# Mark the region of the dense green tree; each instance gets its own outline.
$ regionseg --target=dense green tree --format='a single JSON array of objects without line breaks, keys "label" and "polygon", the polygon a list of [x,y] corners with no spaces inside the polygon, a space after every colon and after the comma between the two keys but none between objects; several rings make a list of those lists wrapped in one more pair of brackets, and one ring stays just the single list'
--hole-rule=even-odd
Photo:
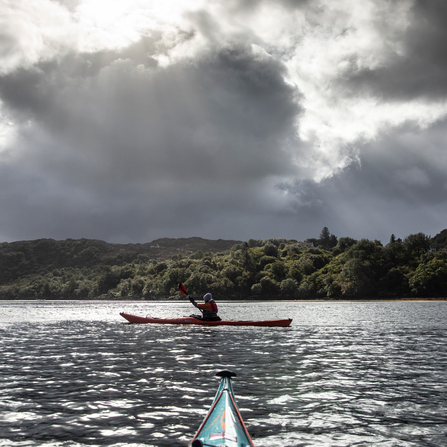
[{"label": "dense green tree", "polygon": [[303,299],[307,298],[311,296],[315,296],[315,291],[313,291],[309,284],[309,283],[306,279],[301,282],[298,288],[297,298],[298,297],[302,299]]},{"label": "dense green tree", "polygon": [[338,276],[335,276],[330,273],[327,273],[324,277],[324,291],[326,296],[331,297],[337,297],[341,295],[342,293],[342,287],[339,280],[338,281]]},{"label": "dense green tree", "polygon": [[404,270],[400,266],[390,268],[380,279],[379,284],[380,292],[379,290],[379,295],[385,296],[389,296],[402,295],[409,293],[409,288],[407,275],[406,275]]},{"label": "dense green tree", "polygon": [[213,281],[212,275],[200,272],[195,272],[185,281],[185,285],[191,294],[200,295],[208,292],[209,286]]},{"label": "dense green tree", "polygon": [[308,239],[308,241],[312,241],[316,246],[321,246],[327,249],[332,248],[336,246],[338,241],[336,236],[331,234],[329,231],[328,227],[325,226],[320,233],[319,239],[315,240],[312,240]]},{"label": "dense green tree", "polygon": [[403,243],[409,254],[409,256],[418,257],[424,253],[430,250],[431,244],[430,237],[425,235],[426,234],[419,232],[421,233],[413,234],[408,236],[404,239]]},{"label": "dense green tree", "polygon": [[297,281],[291,278],[287,278],[283,280],[282,280],[280,284],[280,289],[281,295],[287,296],[291,296],[292,297],[298,294],[298,285]]},{"label": "dense green tree", "polygon": [[133,296],[138,296],[143,295],[143,291],[145,286],[145,280],[144,278],[139,276],[139,277],[134,278],[131,282],[130,295]]},{"label": "dense green tree", "polygon": [[277,257],[278,255],[278,247],[275,245],[271,243],[269,243],[264,246],[264,252],[266,256],[273,257]]},{"label": "dense green tree", "polygon": [[447,247],[447,229],[445,229],[441,231],[441,232],[431,239],[431,245],[433,249],[438,250],[442,250],[442,249]]},{"label": "dense green tree", "polygon": [[279,287],[277,283],[268,276],[265,276],[261,278],[260,282],[262,289],[261,295],[271,297],[273,297],[279,293]]},{"label": "dense green tree", "polygon": [[254,296],[258,297],[259,296],[262,294],[262,286],[260,283],[256,283],[252,285],[251,290],[251,295]]},{"label": "dense green tree", "polygon": [[121,279],[119,273],[116,271],[109,270],[99,279],[98,284],[98,289],[100,294],[106,293],[111,289],[113,289],[117,287],[120,282]]},{"label": "dense green tree", "polygon": [[332,234],[330,237],[329,244],[329,248],[333,248],[337,245],[338,241],[338,240],[336,236]]},{"label": "dense green tree", "polygon": [[371,241],[367,239],[362,239],[353,245],[345,252],[345,256],[349,259],[353,259],[353,258],[361,260],[377,260],[381,256],[382,248],[383,248],[380,244],[375,241]]},{"label": "dense green tree", "polygon": [[343,293],[344,294],[350,296],[372,296],[377,294],[377,286],[373,269],[368,261],[354,259],[350,259],[344,266],[340,276],[340,287]]},{"label": "dense green tree", "polygon": [[[322,268],[327,264],[329,258],[323,254],[313,254],[311,250],[307,250],[309,251],[299,259],[298,264],[300,269],[305,275],[309,275]],[[316,252],[319,253],[321,252]]]},{"label": "dense green tree", "polygon": [[177,268],[171,268],[166,270],[163,276],[164,289],[169,292],[172,288],[176,288],[179,283],[183,283],[188,279],[189,275],[187,269]]},{"label": "dense green tree", "polygon": [[423,297],[447,296],[447,262],[442,259],[434,258],[425,264],[420,264],[410,279],[410,287],[413,294]]},{"label": "dense green tree", "polygon": [[160,273],[168,269],[168,266],[166,262],[164,261],[163,261],[156,263],[153,267],[156,273]]},{"label": "dense green tree", "polygon": [[391,268],[395,266],[403,265],[407,263],[407,251],[405,247],[401,241],[396,240],[395,242],[391,242],[385,246],[382,251],[382,255],[385,261],[389,263]]},{"label": "dense green tree", "polygon": [[255,264],[254,253],[257,253],[253,250],[250,250],[248,245],[247,243],[243,243],[240,249],[236,252],[235,256],[240,262],[241,267],[246,270],[251,271],[255,270]]},{"label": "dense green tree", "polygon": [[249,248],[260,247],[262,247],[264,243],[262,240],[249,239],[248,244]]},{"label": "dense green tree", "polygon": [[288,277],[295,280],[298,284],[302,281],[303,277],[303,274],[299,266],[298,262],[295,262],[291,264],[288,271]]},{"label": "dense green tree", "polygon": [[254,274],[253,273],[248,271],[244,271],[241,275],[236,278],[234,282],[235,287],[235,291],[239,294],[243,296],[247,296],[251,294],[250,293],[252,287],[255,282]]},{"label": "dense green tree", "polygon": [[319,244],[324,246],[325,247],[329,247],[330,239],[331,234],[330,233],[328,227],[323,227],[319,237]]},{"label": "dense green tree", "polygon": [[191,256],[195,259],[203,259],[204,255],[205,256],[202,250],[199,250]]},{"label": "dense green tree", "polygon": [[278,260],[273,263],[270,264],[264,269],[270,271],[273,275],[275,280],[277,281],[281,281],[286,277],[287,271],[284,263]]},{"label": "dense green tree", "polygon": [[269,264],[275,263],[277,260],[277,258],[272,256],[266,256],[268,255],[264,256],[259,259],[259,263],[256,265],[258,266],[257,270],[263,270]]},{"label": "dense green tree", "polygon": [[221,271],[221,275],[227,278],[231,281],[233,282],[239,276],[243,273],[243,269],[240,267],[232,265],[229,265],[224,267]]},{"label": "dense green tree", "polygon": [[344,252],[350,248],[351,246],[355,245],[358,241],[352,238],[348,237],[343,237],[339,239],[337,244],[336,247],[339,251],[340,252]]},{"label": "dense green tree", "polygon": [[[170,259],[146,259],[138,254],[134,255],[121,248],[110,257],[110,246],[82,241],[70,241],[60,244],[55,241],[45,240],[0,245],[0,299],[64,298],[81,299],[100,297],[112,297],[143,296],[150,299],[178,294],[178,283],[183,282],[191,294],[200,295],[210,291],[217,296],[274,298],[279,296],[306,298],[348,296],[366,297],[403,295],[422,296],[446,295],[445,272],[447,253],[442,247],[446,229],[433,239],[421,233],[408,236],[403,241],[394,237],[384,248],[380,242],[363,239],[359,241],[346,237],[340,238],[334,248],[321,245],[317,248],[301,246],[295,240],[271,239],[238,244],[228,251],[214,254],[208,251],[185,254],[176,254]],[[323,239],[329,234],[329,242],[332,236],[326,227]],[[90,258],[102,260],[97,264],[90,262]]]}]

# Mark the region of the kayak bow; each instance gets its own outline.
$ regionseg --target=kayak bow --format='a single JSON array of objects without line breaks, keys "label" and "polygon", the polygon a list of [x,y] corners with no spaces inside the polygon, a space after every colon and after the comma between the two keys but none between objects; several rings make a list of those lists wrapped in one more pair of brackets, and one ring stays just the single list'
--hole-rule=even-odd
[{"label": "kayak bow", "polygon": [[131,323],[138,324],[147,324],[151,323],[156,324],[162,324],[201,325],[220,326],[218,325],[235,326],[252,326],[275,327],[289,327],[293,319],[264,320],[256,321],[246,321],[224,320],[216,321],[204,320],[198,317],[193,316],[187,317],[169,318],[141,317],[121,312],[120,315]]},{"label": "kayak bow", "polygon": [[254,447],[254,445],[244,423],[235,400],[231,380],[236,374],[229,371],[222,371],[216,374],[216,375],[222,378],[210,409],[190,444],[189,447],[219,446],[222,447]]}]

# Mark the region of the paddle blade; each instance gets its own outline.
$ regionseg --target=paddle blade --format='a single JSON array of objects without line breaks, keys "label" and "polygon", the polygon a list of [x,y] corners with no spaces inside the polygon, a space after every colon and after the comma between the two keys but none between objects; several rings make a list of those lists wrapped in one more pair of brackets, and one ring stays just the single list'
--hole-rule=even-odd
[{"label": "paddle blade", "polygon": [[184,295],[188,296],[188,294],[186,290],[186,289],[182,283],[180,283],[179,286],[179,291]]}]

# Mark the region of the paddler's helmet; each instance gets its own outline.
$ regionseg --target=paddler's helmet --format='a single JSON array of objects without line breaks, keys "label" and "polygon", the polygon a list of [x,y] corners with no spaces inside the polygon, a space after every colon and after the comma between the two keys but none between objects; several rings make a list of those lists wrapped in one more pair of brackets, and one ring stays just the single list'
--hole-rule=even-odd
[{"label": "paddler's helmet", "polygon": [[205,294],[203,298],[205,302],[208,302],[212,300],[212,296],[211,293],[206,293],[208,294]]}]

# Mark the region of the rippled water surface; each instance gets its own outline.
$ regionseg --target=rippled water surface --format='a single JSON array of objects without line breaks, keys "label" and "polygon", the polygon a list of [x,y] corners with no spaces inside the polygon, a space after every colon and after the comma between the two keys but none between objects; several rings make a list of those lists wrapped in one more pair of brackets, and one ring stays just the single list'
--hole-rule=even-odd
[{"label": "rippled water surface", "polygon": [[0,447],[43,446],[67,447],[100,446],[187,446],[210,406],[219,382],[213,375],[224,368],[238,373],[233,383],[240,410],[256,446],[447,446],[447,302],[253,302],[220,303],[221,317],[237,319],[266,319],[290,317],[294,319],[291,328],[217,327],[155,325],[130,325],[119,315],[120,311],[144,316],[171,317],[191,314],[194,309],[188,302],[145,302],[27,301],[13,302],[1,301],[0,306]]}]

